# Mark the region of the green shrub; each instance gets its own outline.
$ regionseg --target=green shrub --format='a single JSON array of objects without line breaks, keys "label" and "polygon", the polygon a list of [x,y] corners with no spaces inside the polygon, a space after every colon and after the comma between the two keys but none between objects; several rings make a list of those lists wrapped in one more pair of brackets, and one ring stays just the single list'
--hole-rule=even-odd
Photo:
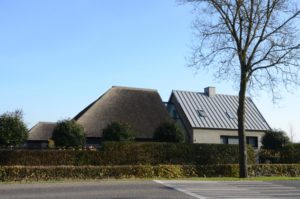
[{"label": "green shrub", "polygon": [[261,149],[259,153],[260,164],[261,163],[265,163],[280,164],[278,163],[285,164],[289,164],[293,163],[296,164],[300,163],[300,144],[289,144],[279,149],[281,150],[273,150]]},{"label": "green shrub", "polygon": [[296,144],[290,144],[284,147],[283,148],[281,151],[281,163],[300,163],[300,143]]},{"label": "green shrub", "polygon": [[106,141],[131,141],[135,139],[134,134],[130,126],[127,124],[125,123],[113,122],[107,126],[103,131],[103,140]]},{"label": "green shrub", "polygon": [[0,115],[0,146],[8,147],[9,146],[16,146],[22,144],[26,141],[28,135],[27,132],[27,128],[24,122],[23,121],[23,115],[22,111],[17,110],[17,111],[11,113],[7,113]]},{"label": "green shrub", "polygon": [[184,138],[183,134],[180,129],[175,122],[168,122],[161,124],[155,131],[153,137],[154,142],[155,141],[162,142],[171,142],[180,143],[184,142]]},{"label": "green shrub", "polygon": [[[237,164],[229,164],[227,165],[158,165],[154,166],[150,165],[112,166],[0,166],[0,181],[39,181],[71,179],[96,179],[119,178],[172,178],[195,177],[238,177],[239,172],[239,168]],[[249,177],[274,176],[284,176],[293,177],[300,176],[300,164],[267,164],[263,165],[248,165]]]},{"label": "green shrub", "polygon": [[259,161],[260,163],[264,163],[271,164],[269,163],[276,164],[281,163],[281,155],[280,151],[276,150],[264,149],[260,149],[259,154]]},{"label": "green shrub", "polygon": [[289,139],[285,132],[280,130],[272,130],[267,132],[266,132],[262,139],[262,144],[264,149],[279,150],[286,145],[290,143]]},{"label": "green shrub", "polygon": [[61,120],[63,121],[59,121],[54,129],[53,133],[52,138],[56,147],[81,147],[84,145],[85,139],[84,131],[83,127],[79,124],[74,121],[76,120]]},{"label": "green shrub", "polygon": [[[238,146],[234,145],[208,144],[162,143],[146,143],[124,142],[106,142],[99,151],[59,150],[16,150],[12,151],[8,150],[0,150],[0,165],[29,165],[33,166],[46,165],[123,165],[141,165],[178,164],[192,164],[203,165],[226,164],[233,164],[238,163]],[[253,149],[249,146],[248,153],[248,157],[249,164],[253,164],[255,159]]]}]

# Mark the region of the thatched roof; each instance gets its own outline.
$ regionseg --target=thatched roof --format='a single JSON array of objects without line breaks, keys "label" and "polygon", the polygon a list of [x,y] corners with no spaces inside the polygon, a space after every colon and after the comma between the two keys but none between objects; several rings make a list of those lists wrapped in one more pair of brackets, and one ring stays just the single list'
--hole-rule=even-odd
[{"label": "thatched roof", "polygon": [[29,130],[28,141],[45,141],[51,138],[52,136],[53,131],[56,125],[56,123],[46,122],[39,122]]},{"label": "thatched roof", "polygon": [[113,87],[98,99],[92,103],[77,115],[74,119],[83,126],[87,137],[102,137],[102,131],[109,124],[114,121],[128,123],[136,133],[136,138],[152,138],[154,130],[162,123],[168,121],[170,119],[167,111],[162,101],[160,96],[156,90],[134,88],[122,87]]}]

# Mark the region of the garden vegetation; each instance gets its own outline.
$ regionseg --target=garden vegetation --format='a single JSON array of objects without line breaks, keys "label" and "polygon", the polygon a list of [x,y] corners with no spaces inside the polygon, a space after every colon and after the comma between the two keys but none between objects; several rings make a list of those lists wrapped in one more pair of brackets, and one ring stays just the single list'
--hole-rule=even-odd
[{"label": "garden vegetation", "polygon": [[23,115],[22,111],[18,110],[14,111],[16,112],[10,112],[0,115],[0,146],[3,147],[12,147],[21,145],[26,141],[27,137],[27,128],[23,120]]}]

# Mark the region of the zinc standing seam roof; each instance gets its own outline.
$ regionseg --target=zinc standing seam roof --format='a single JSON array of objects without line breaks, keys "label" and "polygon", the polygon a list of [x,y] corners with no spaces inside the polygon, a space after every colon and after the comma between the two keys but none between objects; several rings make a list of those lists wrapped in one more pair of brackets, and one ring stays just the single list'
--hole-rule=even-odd
[{"label": "zinc standing seam roof", "polygon": [[[185,114],[190,123],[193,128],[202,128],[225,129],[237,129],[238,127],[237,115],[238,103],[238,96],[218,94],[212,97],[210,97],[205,93],[185,91],[176,91],[176,90],[172,92],[174,96],[177,100]],[[259,131],[264,130],[269,130],[270,127],[251,99],[252,98],[246,97],[246,111],[245,126],[247,130],[255,130]],[[199,110],[204,110],[206,117],[199,116]],[[233,115],[235,118],[231,118],[227,115]],[[229,114],[226,112],[232,112]]]}]

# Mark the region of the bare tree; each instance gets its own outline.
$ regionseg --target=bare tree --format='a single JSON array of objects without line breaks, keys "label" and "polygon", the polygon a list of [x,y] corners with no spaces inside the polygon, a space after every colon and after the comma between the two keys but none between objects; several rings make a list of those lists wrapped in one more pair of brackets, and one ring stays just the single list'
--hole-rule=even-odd
[{"label": "bare tree", "polygon": [[233,80],[239,83],[239,104],[237,112],[238,116],[239,153],[240,177],[248,177],[245,131],[245,103],[246,93],[250,90],[257,90],[268,89],[276,99],[278,89],[283,86],[287,87],[299,84],[298,77],[300,55],[299,30],[296,25],[296,21],[299,19],[300,11],[292,1],[286,0],[182,0],[185,2],[192,3],[195,7],[195,11],[199,14],[194,24],[196,36],[199,40],[193,48],[190,66],[200,69],[205,69],[212,70],[217,78]]},{"label": "bare tree", "polygon": [[293,144],[294,142],[294,130],[292,122],[291,124],[290,122],[289,127],[290,140]]}]

